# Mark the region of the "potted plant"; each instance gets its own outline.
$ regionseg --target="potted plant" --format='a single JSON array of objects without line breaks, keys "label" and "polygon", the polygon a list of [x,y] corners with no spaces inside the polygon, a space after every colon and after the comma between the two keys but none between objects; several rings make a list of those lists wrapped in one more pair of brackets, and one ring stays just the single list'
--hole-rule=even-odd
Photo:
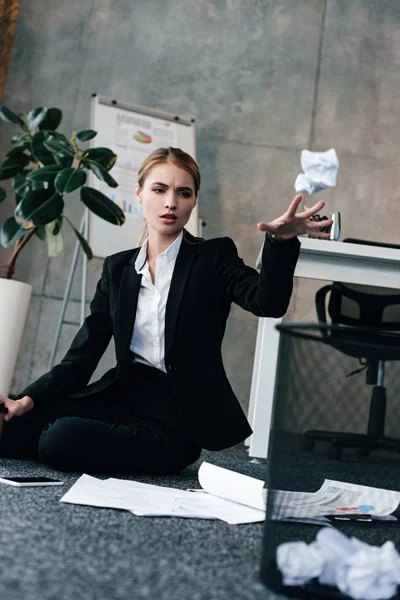
[{"label": "potted plant", "polygon": [[[0,346],[0,394],[7,396],[23,331],[32,289],[32,285],[13,280],[17,257],[34,235],[47,244],[49,257],[55,257],[63,248],[62,230],[65,222],[72,228],[88,258],[92,259],[92,253],[87,241],[64,213],[64,196],[80,189],[80,199],[87,208],[100,217],[116,225],[122,225],[125,220],[124,213],[113,201],[96,189],[85,186],[88,170],[111,187],[117,187],[118,182],[109,174],[117,158],[110,148],[100,147],[81,148],[79,144],[93,139],[98,134],[91,129],[72,134],[70,139],[57,130],[62,120],[62,111],[57,108],[38,107],[25,114],[17,114],[4,106],[0,106],[0,119],[19,128],[12,136],[10,149],[0,167],[0,181],[11,179],[16,203],[14,214],[6,219],[0,230],[0,242],[3,247],[15,247],[7,264],[0,268],[0,334],[2,342]],[[0,203],[6,199],[6,191],[0,186]]]}]

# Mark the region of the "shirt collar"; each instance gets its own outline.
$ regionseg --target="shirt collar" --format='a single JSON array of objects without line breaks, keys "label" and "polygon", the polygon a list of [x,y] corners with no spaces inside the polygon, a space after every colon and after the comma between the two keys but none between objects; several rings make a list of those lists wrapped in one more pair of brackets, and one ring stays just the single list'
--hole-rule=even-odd
[{"label": "shirt collar", "polygon": [[[169,263],[174,260],[175,260],[177,256],[182,242],[183,236],[183,229],[178,237],[172,243],[164,252],[158,256],[166,256]],[[147,258],[148,236],[143,243],[135,262],[135,269],[138,274],[142,274],[144,268],[147,262]]]}]

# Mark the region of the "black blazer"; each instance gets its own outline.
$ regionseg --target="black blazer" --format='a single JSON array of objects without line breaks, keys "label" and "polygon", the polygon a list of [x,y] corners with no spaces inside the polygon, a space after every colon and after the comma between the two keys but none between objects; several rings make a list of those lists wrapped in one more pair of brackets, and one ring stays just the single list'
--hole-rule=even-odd
[{"label": "black blazer", "polygon": [[[292,292],[293,275],[299,252],[300,244],[297,237],[282,246],[271,242],[267,237],[263,247],[261,272],[246,265],[238,255],[234,242],[228,237],[205,240],[193,237],[185,230],[181,246],[176,260],[166,307],[165,326],[165,365],[188,436],[206,449],[217,450],[231,446],[245,439],[252,431],[226,376],[221,354],[221,346],[232,301],[255,315],[263,317],[281,317],[286,312]],[[78,398],[96,393],[110,386],[110,399],[113,385],[130,366],[132,359],[130,348],[141,278],[136,272],[134,265],[140,247],[109,256],[104,260],[103,271],[90,307],[91,312],[76,335],[68,351],[60,363],[26,388],[19,396],[29,395],[38,407],[52,401],[61,394]],[[87,385],[112,336],[114,337],[117,364],[98,381]]]}]

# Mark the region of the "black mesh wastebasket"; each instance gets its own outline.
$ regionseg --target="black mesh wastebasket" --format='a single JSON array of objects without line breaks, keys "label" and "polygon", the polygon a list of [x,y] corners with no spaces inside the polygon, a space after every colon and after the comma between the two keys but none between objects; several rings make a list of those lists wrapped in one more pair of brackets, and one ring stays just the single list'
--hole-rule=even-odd
[{"label": "black mesh wastebasket", "polygon": [[[284,323],[277,326],[280,332],[280,344],[267,463],[267,486],[269,490],[261,566],[261,579],[269,588],[286,595],[310,599],[332,597],[345,598],[338,591],[313,581],[301,588],[283,586],[275,561],[277,546],[284,542],[301,540],[308,543],[314,540],[319,527],[301,522],[286,522],[273,519],[274,490],[316,492],[327,479],[400,491],[400,334],[372,329],[303,323]],[[390,538],[400,552],[400,520],[390,522],[332,521],[333,525],[349,536],[354,535],[370,544],[381,545]],[[386,446],[378,440],[387,440]]]}]

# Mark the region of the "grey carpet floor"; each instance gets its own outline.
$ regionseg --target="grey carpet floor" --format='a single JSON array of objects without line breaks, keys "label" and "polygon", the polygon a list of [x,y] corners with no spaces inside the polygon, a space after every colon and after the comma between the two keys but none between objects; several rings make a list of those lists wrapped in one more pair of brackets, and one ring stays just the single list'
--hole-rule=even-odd
[{"label": "grey carpet floor", "polygon": [[[262,600],[281,597],[265,589],[259,578],[263,523],[232,526],[221,521],[171,518],[138,518],[127,511],[59,503],[60,499],[82,473],[60,473],[35,460],[0,459],[0,475],[46,475],[60,478],[66,483],[59,487],[17,488],[0,483],[0,600],[182,600]],[[242,445],[220,452],[203,451],[200,460],[177,476],[141,477],[122,475],[118,477],[179,488],[198,487],[197,472],[202,460],[265,480],[265,464],[252,464]],[[111,476],[95,474],[102,479]]]},{"label": "grey carpet floor", "polygon": [[[264,588],[259,576],[262,551],[263,523],[233,526],[217,520],[136,517],[127,511],[59,503],[60,499],[81,474],[56,471],[35,460],[20,460],[0,459],[0,475],[46,475],[60,478],[66,483],[61,487],[17,488],[0,483],[0,600],[273,600],[287,598]],[[325,450],[311,454],[299,452],[297,442],[292,449],[285,439],[285,446],[272,454],[279,489],[317,490],[325,477],[391,489],[400,489],[400,455],[374,453],[367,459],[359,459],[349,450],[343,461],[327,461]],[[245,474],[262,479],[266,476],[265,460],[259,464],[251,463],[245,448],[240,445],[220,452],[204,451],[198,461],[177,476],[139,477],[122,474],[118,477],[184,489],[199,487],[197,475],[202,460]],[[400,551],[400,528],[397,523],[389,524],[364,525],[347,523],[336,526],[349,536],[354,535],[372,544],[380,545],[391,538]],[[275,524],[278,542],[293,540],[313,541],[319,528],[311,525],[281,523]],[[105,473],[98,478],[105,479],[110,475]]]}]

